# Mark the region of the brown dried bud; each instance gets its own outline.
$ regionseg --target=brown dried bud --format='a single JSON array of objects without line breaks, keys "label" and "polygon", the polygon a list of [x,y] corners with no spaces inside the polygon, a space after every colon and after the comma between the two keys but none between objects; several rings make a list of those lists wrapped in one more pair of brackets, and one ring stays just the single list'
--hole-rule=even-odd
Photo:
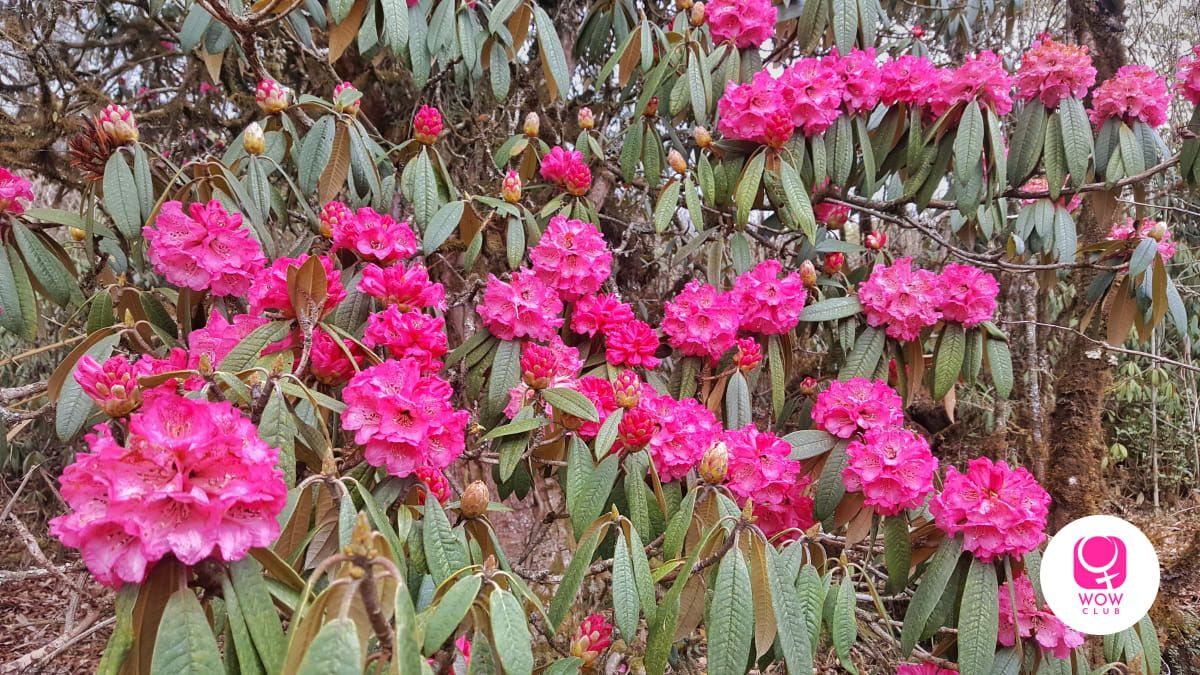
[{"label": "brown dried bud", "polygon": [[691,6],[690,18],[690,22],[693,27],[699,27],[703,25],[706,17],[704,2],[696,2]]},{"label": "brown dried bud", "polygon": [[700,148],[708,148],[712,143],[712,137],[710,132],[703,126],[698,126],[693,129],[692,134],[695,141]]},{"label": "brown dried bud", "polygon": [[84,229],[73,226],[69,228],[69,233],[72,239],[77,242],[82,241],[85,239],[87,233]]},{"label": "brown dried bud", "polygon": [[675,149],[672,148],[668,154],[668,163],[675,172],[681,176],[685,174],[688,167],[686,159]]},{"label": "brown dried bud", "polygon": [[490,500],[490,494],[487,485],[482,481],[477,480],[468,485],[464,492],[460,501],[460,512],[463,517],[470,518],[476,518],[486,514]]}]

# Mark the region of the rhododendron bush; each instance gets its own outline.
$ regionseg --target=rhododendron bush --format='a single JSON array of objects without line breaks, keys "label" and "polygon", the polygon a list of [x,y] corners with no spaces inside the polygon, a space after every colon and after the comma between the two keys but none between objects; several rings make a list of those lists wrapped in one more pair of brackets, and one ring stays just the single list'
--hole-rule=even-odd
[{"label": "rhododendron bush", "polygon": [[[1051,327],[1087,337],[1101,350],[1190,329],[1173,261],[1186,246],[1168,195],[1200,182],[1197,138],[1167,128],[1169,108],[1200,104],[1200,46],[1172,63],[1097,69],[1087,45],[1046,33],[1024,49],[931,50],[912,7],[890,18],[876,2],[731,0],[556,5],[534,1],[174,0],[120,8],[172,31],[160,48],[181,70],[132,73],[101,107],[64,106],[76,129],[43,152],[63,156],[72,191],[51,191],[37,170],[0,168],[0,332],[8,345],[57,355],[45,372],[5,370],[0,440],[50,436],[60,498],[47,534],[115,603],[102,673],[435,673],[706,672],[1085,673],[1105,662],[1158,672],[1159,638],[1148,616],[1116,638],[1090,641],[1055,617],[1040,592],[1040,552],[1057,527],[1044,465],[983,439],[1037,372],[1009,341],[1041,322],[1014,298],[1081,284]],[[156,87],[186,70],[220,123],[201,134],[158,113],[177,104]],[[949,451],[943,433],[962,424],[970,451]]]}]

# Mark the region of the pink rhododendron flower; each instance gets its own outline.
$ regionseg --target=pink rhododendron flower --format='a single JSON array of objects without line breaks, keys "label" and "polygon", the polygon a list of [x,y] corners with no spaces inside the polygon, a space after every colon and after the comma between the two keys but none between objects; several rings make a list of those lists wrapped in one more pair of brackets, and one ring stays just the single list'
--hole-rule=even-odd
[{"label": "pink rhododendron flower", "polygon": [[578,299],[572,313],[571,328],[576,333],[594,336],[597,332],[606,334],[622,324],[636,320],[631,305],[621,302],[615,295],[597,294],[595,295],[585,295]]},{"label": "pink rhododendron flower", "polygon": [[778,150],[784,146],[791,137],[795,127],[788,112],[780,108],[768,116],[764,130],[764,142],[770,147]]},{"label": "pink rhododendron flower", "polygon": [[[1063,208],[1070,212],[1075,212],[1082,204],[1082,195],[1078,193],[1070,195],[1062,195],[1054,202],[1056,206]],[[1037,176],[1028,180],[1021,188],[1022,191],[1031,192],[1037,192],[1048,191],[1049,187],[1047,180],[1044,176]],[[1036,199],[1026,199],[1022,198],[1020,202],[1022,206],[1027,206],[1036,202]]]},{"label": "pink rhododendron flower", "polygon": [[892,106],[898,103],[921,107],[928,105],[939,85],[941,76],[935,65],[924,56],[905,55],[883,62],[880,70],[881,100],[887,106]]},{"label": "pink rhododendron flower", "polygon": [[443,130],[443,119],[438,108],[426,105],[422,105],[415,116],[413,124],[413,135],[418,142],[429,145],[434,143]]},{"label": "pink rhododendron flower", "polygon": [[773,36],[777,19],[777,10],[769,0],[713,0],[706,5],[706,21],[709,26],[714,44],[731,41],[740,49],[760,46]]},{"label": "pink rhododendron flower", "polygon": [[155,269],[172,284],[198,291],[209,290],[216,296],[245,296],[256,275],[266,262],[259,243],[242,223],[242,214],[227,212],[219,201],[213,200],[207,204],[193,203],[188,206],[189,215],[184,213],[180,201],[168,201],[162,207],[153,224],[142,228],[147,242],[147,254]]},{"label": "pink rhododendron flower", "polygon": [[[300,268],[309,258],[309,254],[302,254],[297,258],[280,257],[258,273],[248,295],[251,313],[256,314],[272,310],[277,311],[285,318],[296,318],[296,310],[292,306],[288,291],[288,271],[290,267]],[[332,261],[326,256],[319,256],[319,260],[325,271],[327,283],[327,296],[319,313],[323,316],[329,313],[346,297],[346,291],[342,284],[340,274],[334,267]]]},{"label": "pink rhododendron flower", "polygon": [[838,56],[836,51],[830,54],[831,65],[843,82],[842,99],[846,112],[851,115],[869,113],[879,102],[882,89],[880,68],[877,63],[874,47],[864,50],[855,48],[843,56]]},{"label": "pink rhododendron flower", "polygon": [[553,289],[548,286],[531,270],[519,270],[511,274],[511,282],[507,283],[490,274],[482,302],[476,308],[483,323],[493,335],[504,340],[510,340],[525,337],[548,342],[562,324],[562,302]]},{"label": "pink rhododendron flower", "polygon": [[157,390],[147,393],[143,407],[130,416],[123,444],[118,444],[107,425],[98,425],[86,439],[89,452],[80,454],[61,476],[62,496],[72,511],[51,521],[50,530],[64,545],[79,549],[84,562],[99,582],[113,587],[143,581],[150,567],[169,553],[185,565],[194,565],[211,556],[227,561],[238,561],[253,547],[269,546],[280,532],[276,517],[286,503],[287,490],[281,470],[276,467],[278,451],[261,440],[252,422],[229,403],[190,399],[173,393]]},{"label": "pink rhododendron flower", "polygon": [[849,219],[851,212],[850,207],[844,204],[823,200],[813,205],[814,218],[820,223],[831,229],[840,229]]},{"label": "pink rhododendron flower", "polygon": [[369,348],[384,347],[390,356],[397,359],[413,360],[422,374],[435,374],[442,369],[441,357],[447,353],[448,345],[443,318],[414,311],[402,312],[395,306],[389,306],[383,311],[370,314],[362,342]]},{"label": "pink rhododendron flower", "polygon": [[973,328],[993,317],[997,305],[996,298],[999,291],[999,285],[991,274],[970,265],[951,263],[945,265],[938,279],[941,290],[941,301],[938,307],[945,321],[960,323],[967,328]]},{"label": "pink rhododendron flower", "polygon": [[[166,358],[160,358],[147,354],[142,355],[134,365],[135,373],[138,378],[150,377],[170,372],[194,369],[189,363],[189,355],[186,350],[177,347],[171,349]],[[204,387],[205,381],[200,376],[189,376],[182,382],[178,379],[168,381],[160,386],[164,391],[175,392],[181,383],[185,391],[196,391]]]},{"label": "pink rhododendron flower", "polygon": [[1200,45],[1195,45],[1187,56],[1180,59],[1177,65],[1176,80],[1176,87],[1182,96],[1193,104],[1200,106]]},{"label": "pink rhododendron flower", "polygon": [[606,621],[601,614],[592,614],[582,621],[573,638],[570,647],[571,655],[583,661],[583,667],[590,669],[600,656],[612,643],[611,637],[614,627]]},{"label": "pink rhododendron flower", "polygon": [[802,129],[805,136],[814,136],[823,132],[837,119],[845,85],[838,72],[829,61],[807,56],[796,61],[782,72],[778,80],[778,88],[783,107],[790,114],[793,125]]},{"label": "pink rhododendron flower", "polygon": [[784,101],[779,84],[766,70],[757,72],[750,82],[740,85],[730,82],[718,103],[720,118],[717,129],[727,138],[767,144],[768,126],[780,111],[786,110]]},{"label": "pink rhododendron flower", "polygon": [[568,193],[577,197],[581,197],[586,194],[591,185],[591,174],[590,169],[585,163],[576,163],[569,167],[564,180],[564,186]]},{"label": "pink rhododendron flower", "polygon": [[1131,64],[1121,67],[1114,76],[1104,82],[1092,92],[1092,108],[1088,113],[1092,123],[1098,127],[1109,119],[1119,119],[1128,125],[1140,120],[1155,129],[1167,122],[1167,109],[1170,99],[1165,80],[1147,66]]},{"label": "pink rhododendron flower", "polygon": [[124,417],[142,404],[143,394],[138,384],[134,365],[124,356],[110,356],[102,365],[91,356],[86,354],[79,359],[74,375],[76,381],[87,395],[94,400],[103,412],[110,417]]},{"label": "pink rhododendron flower", "polygon": [[869,325],[873,327],[886,327],[886,333],[891,338],[904,341],[918,340],[923,328],[934,325],[942,317],[938,309],[942,302],[943,291],[937,275],[927,270],[913,268],[911,257],[896,259],[889,267],[877,263],[868,279],[861,284],[858,295],[863,307]]},{"label": "pink rhododendron flower", "polygon": [[706,356],[714,362],[734,345],[740,321],[739,310],[728,293],[718,292],[713,286],[692,279],[676,297],[665,306],[662,328],[672,346],[687,356]]},{"label": "pink rhododendron flower", "polygon": [[655,413],[643,402],[638,405],[626,410],[618,425],[617,440],[614,446],[614,451],[625,452],[634,452],[640,450],[650,442],[658,430],[658,420]]},{"label": "pink rhododendron flower", "polygon": [[319,326],[314,329],[309,364],[309,370],[318,381],[331,386],[338,386],[348,381],[365,364],[367,355],[359,344],[353,340],[341,337],[341,344],[325,329]]},{"label": "pink rhododendron flower", "polygon": [[740,429],[724,433],[723,438],[729,452],[726,484],[742,505],[748,500],[753,500],[757,524],[768,537],[791,528],[803,530],[813,526],[812,498],[798,494],[811,484],[811,477],[800,475],[800,462],[789,459],[791,445],[774,434],[759,431],[751,424]]},{"label": "pink rhododendron flower", "polygon": [[605,334],[606,350],[606,360],[611,364],[617,366],[656,368],[660,361],[654,356],[660,344],[660,338],[653,328],[643,321],[632,319],[612,326]]},{"label": "pink rhododendron flower", "polygon": [[828,388],[818,394],[811,413],[815,425],[833,435],[845,439],[870,429],[894,427],[903,424],[903,403],[899,395],[883,381],[855,378],[845,381],[831,381]]},{"label": "pink rhododendron flower", "polygon": [[925,662],[919,664],[905,663],[897,664],[896,675],[957,675],[959,671],[955,670],[942,668],[932,663]]},{"label": "pink rhododendron flower", "polygon": [[1164,222],[1155,220],[1151,218],[1144,218],[1139,225],[1135,225],[1134,219],[1127,216],[1124,222],[1113,224],[1106,239],[1117,241],[1130,241],[1130,246],[1135,247],[1145,238],[1155,238],[1158,242],[1158,254],[1162,256],[1164,264],[1170,261],[1176,251],[1177,244],[1173,240],[1173,235]]},{"label": "pink rhododendron flower", "polygon": [[453,387],[437,376],[424,376],[414,359],[387,361],[357,373],[343,389],[343,397],[347,407],[341,415],[342,428],[355,432],[354,442],[364,447],[366,461],[373,466],[385,467],[389,474],[401,477],[407,476],[423,465],[442,470],[460,456],[465,446],[465,427],[469,417],[468,412],[452,408]]},{"label": "pink rhododendron flower", "polygon": [[930,102],[932,115],[940,116],[952,108],[975,99],[989,107],[1001,117],[1012,111],[1011,89],[1013,80],[1004,67],[999,57],[989,49],[967,57],[965,61],[956,68],[941,69],[941,81]]},{"label": "pink rhododendron flower", "polygon": [[[1048,608],[1039,611],[1034,587],[1026,575],[1015,576],[1015,581],[1002,583],[998,589],[999,619],[998,642],[1005,646],[1015,646],[1018,632],[1023,639],[1034,637],[1041,650],[1052,653],[1057,659],[1068,659],[1072,650],[1084,644],[1084,635],[1069,628]],[[1013,600],[1014,594],[1017,605],[1014,613]]]},{"label": "pink rhododendron flower", "polygon": [[202,358],[207,358],[209,364],[214,368],[218,367],[229,352],[255,329],[270,322],[266,318],[244,314],[235,315],[230,322],[217,310],[213,308],[204,327],[192,330],[188,335],[188,361],[185,367],[194,369],[199,367]]},{"label": "pink rhododendron flower", "polygon": [[550,287],[556,290],[563,301],[573,301],[595,293],[609,276],[612,263],[612,255],[598,229],[590,223],[558,215],[551,219],[539,241],[529,252],[534,273]]},{"label": "pink rhododendron flower", "polygon": [[778,260],[768,259],[736,278],[731,293],[733,302],[741,314],[740,330],[765,335],[788,333],[797,325],[807,297],[803,282],[797,273],[789,272],[781,278],[782,266]]},{"label": "pink rhododendron flower", "polygon": [[920,435],[902,427],[880,427],[867,430],[862,440],[853,440],[847,448],[848,464],[842,475],[847,491],[863,493],[865,505],[873,507],[879,515],[892,516],[904,510],[920,507],[933,488],[932,481],[939,462],[931,454],[928,442]]},{"label": "pink rhododendron flower", "polygon": [[334,200],[325,203],[318,215],[319,229],[323,236],[332,238],[334,231],[341,230],[351,227],[348,222],[354,218],[354,212],[342,202]]},{"label": "pink rhododendron flower", "polygon": [[416,237],[407,222],[398,222],[388,215],[379,213],[368,207],[362,207],[351,217],[346,217],[346,212],[342,212],[340,216],[332,225],[333,250],[349,249],[365,261],[386,265],[407,258],[417,251]]},{"label": "pink rhododendron flower", "polygon": [[432,495],[441,504],[447,503],[451,495],[451,490],[448,482],[443,472],[432,467],[422,466],[414,470],[413,475],[420,480],[422,485],[418,486],[416,490],[416,500],[419,505],[424,505],[428,495]]},{"label": "pink rhododendron flower", "polygon": [[[638,409],[643,407],[657,417],[658,427],[647,444],[647,449],[662,480],[670,481],[682,478],[700,461],[704,452],[721,432],[721,426],[711,411],[694,399],[676,400],[668,396],[649,396],[644,398]],[[631,411],[627,411],[623,421],[629,418]]]},{"label": "pink rhododendron flower", "polygon": [[348,81],[344,81],[334,86],[332,97],[335,111],[342,112],[352,115],[356,114],[359,110],[361,105],[361,92]]},{"label": "pink rhododendron flower", "polygon": [[[540,173],[543,178],[550,182],[565,188],[569,178],[576,167],[582,166],[586,168],[581,152],[577,150],[569,150],[556,146],[549,151],[541,160]],[[588,177],[590,183],[590,171]]]},{"label": "pink rhododendron flower", "polygon": [[584,440],[593,440],[598,434],[601,427],[608,417],[619,407],[616,400],[614,387],[611,382],[604,378],[592,376],[585,376],[574,383],[573,388],[580,392],[592,402],[598,411],[598,421],[594,422],[583,420],[577,420],[576,433]]},{"label": "pink rhododendron flower", "polygon": [[444,286],[431,281],[425,266],[419,263],[413,263],[407,267],[399,264],[382,268],[373,264],[368,264],[363,268],[358,290],[382,301],[384,305],[394,305],[401,311],[428,309],[446,310]]},{"label": "pink rhododendron flower", "polygon": [[34,197],[32,190],[32,184],[27,180],[13,173],[5,167],[0,166],[0,218],[7,214],[18,215],[24,213],[25,205],[22,201],[32,201]]},{"label": "pink rhododendron flower", "polygon": [[929,508],[938,527],[952,536],[963,533],[964,547],[984,563],[1003,555],[1022,555],[1036,548],[1045,538],[1044,532],[1050,497],[1024,467],[1010,468],[1005,461],[993,462],[986,458],[977,458],[969,463],[967,472],[961,474],[953,465],[947,469],[943,491],[930,502]]},{"label": "pink rhododendron flower", "polygon": [[576,378],[583,364],[577,349],[564,344],[559,336],[554,336],[545,346],[530,342],[524,343],[520,360],[521,378],[524,384],[535,390],[565,386]]},{"label": "pink rhododendron flower", "polygon": [[1057,108],[1062,99],[1070,97],[1082,99],[1095,82],[1097,72],[1093,65],[1087,46],[1058,43],[1050,39],[1036,41],[1033,47],[1024,53],[1016,78],[1018,96],[1025,101],[1039,99],[1049,109]]},{"label": "pink rhododendron flower", "polygon": [[287,89],[274,80],[268,78],[260,80],[255,91],[256,102],[262,112],[269,115],[280,112],[289,106],[289,97]]}]

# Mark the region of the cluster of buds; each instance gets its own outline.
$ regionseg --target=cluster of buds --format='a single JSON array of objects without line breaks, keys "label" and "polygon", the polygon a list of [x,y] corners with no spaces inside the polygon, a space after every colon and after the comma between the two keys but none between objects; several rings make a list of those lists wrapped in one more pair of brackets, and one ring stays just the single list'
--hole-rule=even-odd
[{"label": "cluster of buds", "polygon": [[832,275],[837,273],[842,270],[845,262],[845,255],[839,252],[832,252],[825,255],[823,264],[823,268],[826,274]]},{"label": "cluster of buds", "polygon": [[325,204],[318,216],[319,224],[319,230],[322,236],[329,238],[333,237],[333,232],[344,225],[355,216],[353,213],[346,205],[339,201],[330,201]]},{"label": "cluster of buds", "polygon": [[625,452],[637,452],[647,445],[658,428],[658,423],[653,414],[644,407],[635,407],[626,410],[619,423],[617,435],[619,443]]},{"label": "cluster of buds", "polygon": [[612,638],[613,627],[599,614],[592,614],[584,619],[577,630],[570,646],[571,655],[582,660],[584,668],[591,668],[600,656],[612,643]]},{"label": "cluster of buds", "polygon": [[587,192],[591,185],[591,175],[590,168],[585,164],[581,162],[572,165],[568,170],[564,182],[566,190],[573,196],[580,197],[584,196]]},{"label": "cluster of buds", "polygon": [[645,117],[654,117],[657,115],[659,104],[659,100],[657,96],[653,96],[648,102],[643,113]]},{"label": "cluster of buds", "polygon": [[537,138],[540,132],[540,119],[536,112],[531,112],[526,115],[524,122],[523,129],[524,134],[530,138]]},{"label": "cluster of buds", "polygon": [[460,501],[460,514],[465,518],[477,518],[483,516],[487,511],[490,501],[490,494],[487,485],[482,481],[476,480],[467,486]]},{"label": "cluster of buds", "polygon": [[697,146],[703,149],[711,146],[713,141],[711,134],[707,128],[702,126],[693,127],[692,134],[693,138],[697,144]]},{"label": "cluster of buds", "polygon": [[440,471],[431,467],[425,466],[416,469],[414,474],[424,486],[416,491],[416,500],[419,505],[424,505],[428,494],[433,496],[441,504],[448,503],[450,496],[450,486],[444,474]]},{"label": "cluster of buds", "polygon": [[642,384],[634,370],[624,369],[618,374],[613,383],[614,394],[615,400],[618,406],[627,410],[634,408],[638,405],[641,399]]},{"label": "cluster of buds", "polygon": [[578,125],[582,129],[589,130],[594,128],[595,124],[595,118],[592,110],[588,107],[583,107],[578,111],[577,118]]},{"label": "cluster of buds", "polygon": [[349,115],[356,115],[360,108],[361,98],[361,92],[354,87],[349,81],[344,81],[335,86],[333,93],[333,99],[334,109],[336,112],[345,113]]},{"label": "cluster of buds", "polygon": [[804,396],[813,396],[819,391],[819,384],[817,380],[810,376],[803,379],[799,386],[799,392]]},{"label": "cluster of buds", "polygon": [[706,17],[705,8],[705,4],[702,2],[695,2],[690,9],[690,22],[693,27],[699,27],[703,25]]},{"label": "cluster of buds", "polygon": [[701,480],[710,485],[718,485],[724,482],[728,471],[729,449],[723,441],[716,441],[705,451],[698,469]]},{"label": "cluster of buds", "polygon": [[502,183],[501,194],[503,199],[510,204],[515,204],[520,201],[522,194],[522,182],[519,173],[515,170],[510,169],[506,174]]},{"label": "cluster of buds", "polygon": [[285,110],[289,104],[289,91],[273,79],[263,79],[258,84],[255,91],[255,99],[258,106],[264,114],[271,115]]},{"label": "cluster of buds", "polygon": [[816,287],[817,283],[818,275],[815,265],[812,261],[806,259],[801,264],[799,268],[799,274],[802,281],[806,288],[812,289]]},{"label": "cluster of buds", "polygon": [[440,111],[434,106],[422,105],[414,118],[413,127],[414,138],[419,142],[426,145],[433,145],[443,130],[443,121]]},{"label": "cluster of buds", "polygon": [[110,104],[96,117],[96,125],[109,139],[119,145],[136,142],[139,138],[138,126],[132,113],[123,106],[116,104]]},{"label": "cluster of buds", "polygon": [[675,149],[673,147],[668,153],[668,164],[678,175],[682,176],[686,174],[688,166],[685,157]]},{"label": "cluster of buds", "polygon": [[142,404],[143,396],[132,364],[123,357],[108,358],[103,364],[86,355],[78,361],[75,377],[84,392],[95,401],[103,412],[110,417],[119,418],[129,414]]},{"label": "cluster of buds", "polygon": [[262,129],[257,122],[251,122],[247,127],[243,135],[243,147],[246,153],[252,156],[257,156],[261,154],[265,151],[265,137]]},{"label": "cluster of buds", "polygon": [[748,373],[754,370],[761,362],[763,358],[761,347],[753,338],[740,338],[737,343],[737,350],[732,360],[742,373]]},{"label": "cluster of buds", "polygon": [[887,243],[887,236],[885,232],[881,231],[871,231],[865,236],[864,243],[868,249],[878,251],[883,249]]}]

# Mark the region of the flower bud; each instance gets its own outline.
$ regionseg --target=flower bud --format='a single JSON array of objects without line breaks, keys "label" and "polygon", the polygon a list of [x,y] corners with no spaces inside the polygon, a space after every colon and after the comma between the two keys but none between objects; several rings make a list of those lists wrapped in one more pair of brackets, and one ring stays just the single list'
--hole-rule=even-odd
[{"label": "flower bud", "polygon": [[692,134],[695,141],[700,148],[708,148],[712,143],[712,137],[710,132],[703,126],[698,126],[693,128]]},{"label": "flower bud", "polygon": [[348,221],[354,217],[353,212],[341,202],[337,201],[330,201],[325,204],[318,216],[319,222],[319,230],[322,236],[328,238],[332,238],[334,231],[344,227]]},{"label": "flower bud", "polygon": [[258,84],[255,91],[256,102],[262,112],[269,115],[285,110],[289,104],[289,97],[288,90],[272,79],[263,79]]},{"label": "flower bud", "polygon": [[738,348],[733,357],[734,364],[744,373],[749,373],[761,363],[763,356],[760,345],[752,338],[740,338],[737,343]]},{"label": "flower bud", "polygon": [[84,229],[72,226],[73,227],[69,227],[69,234],[73,241],[77,242],[82,241],[86,238],[86,232]]},{"label": "flower bud", "polygon": [[476,480],[467,486],[460,501],[460,512],[463,517],[470,518],[478,518],[486,513],[490,500],[490,494],[487,485],[482,481]]},{"label": "flower bud", "polygon": [[1168,235],[1168,229],[1166,223],[1163,221],[1158,221],[1146,231],[1146,236],[1156,241],[1160,242]]},{"label": "flower bud", "polygon": [[686,159],[676,149],[672,148],[668,153],[668,164],[676,173],[682,176],[686,173],[688,167]]},{"label": "flower bud", "polygon": [[579,197],[584,196],[587,192],[591,185],[591,172],[587,165],[581,162],[573,164],[569,169],[565,177],[565,186],[567,190],[571,195]]},{"label": "flower bud", "polygon": [[523,130],[525,135],[531,138],[535,138],[538,137],[540,129],[540,118],[536,112],[530,112],[525,117]]},{"label": "flower bud", "polygon": [[423,466],[416,469],[414,474],[422,483],[424,488],[418,487],[416,498],[418,504],[424,505],[428,495],[435,497],[440,504],[444,504],[449,500],[450,494],[449,483],[442,472],[429,466]]},{"label": "flower bud", "polygon": [[503,180],[501,193],[504,200],[511,204],[515,204],[521,199],[522,193],[522,183],[519,173],[515,170],[509,170],[506,174]]},{"label": "flower bud", "polygon": [[139,139],[139,133],[136,121],[132,113],[122,105],[110,104],[96,117],[96,124],[109,138],[118,144],[123,144],[135,142]]},{"label": "flower bud", "polygon": [[824,259],[823,268],[826,273],[831,275],[837,273],[843,268],[845,261],[844,254],[837,252],[827,253]]},{"label": "flower bud", "polygon": [[699,476],[707,483],[711,485],[718,485],[724,481],[728,471],[729,450],[725,442],[718,441],[712,444],[705,452],[699,466]]},{"label": "flower bud", "polygon": [[925,29],[922,25],[918,24],[912,27],[910,31],[912,37],[919,40],[924,37],[925,33]]},{"label": "flower bud", "polygon": [[441,114],[437,108],[426,105],[422,105],[414,118],[413,127],[414,138],[419,142],[426,145],[432,145],[443,131],[443,122]]},{"label": "flower bud", "polygon": [[675,4],[676,8],[680,11],[686,11],[693,6],[693,0],[676,0]]},{"label": "flower bud", "polygon": [[617,405],[627,410],[636,407],[641,400],[642,382],[636,373],[630,369],[625,369],[620,372],[613,383],[614,394]]},{"label": "flower bud", "polygon": [[361,92],[354,87],[349,81],[344,81],[335,86],[333,93],[333,98],[334,108],[336,112],[342,112],[350,115],[354,115],[360,110],[361,96]]},{"label": "flower bud", "polygon": [[817,380],[810,376],[803,379],[799,386],[799,392],[804,396],[813,396],[818,392],[819,384]]},{"label": "flower bud", "polygon": [[594,614],[584,619],[577,630],[570,646],[571,655],[582,660],[584,668],[590,668],[600,656],[612,643],[611,637],[613,629],[612,625],[605,621],[602,615]]},{"label": "flower bud", "polygon": [[639,451],[647,445],[658,428],[658,423],[654,414],[643,407],[635,407],[626,410],[618,426],[618,444],[622,451],[627,453]]},{"label": "flower bud", "polygon": [[690,22],[693,27],[699,27],[703,25],[705,21],[706,15],[705,5],[704,2],[697,1],[690,7]]},{"label": "flower bud", "polygon": [[247,127],[243,135],[243,147],[247,154],[254,156],[262,154],[265,149],[265,138],[262,129],[257,122],[252,122]]},{"label": "flower bud", "polygon": [[657,115],[659,104],[659,100],[657,96],[653,96],[648,102],[643,114],[647,117],[653,117]]},{"label": "flower bud", "polygon": [[864,241],[865,245],[868,249],[877,251],[883,249],[887,243],[887,236],[885,232],[881,231],[872,231],[867,234]]},{"label": "flower bud", "polygon": [[578,112],[577,118],[578,124],[581,129],[592,129],[595,125],[595,118],[592,110],[588,107],[582,107]]},{"label": "flower bud", "polygon": [[806,288],[815,288],[817,283],[818,274],[816,268],[811,260],[804,260],[799,267],[799,275]]}]

